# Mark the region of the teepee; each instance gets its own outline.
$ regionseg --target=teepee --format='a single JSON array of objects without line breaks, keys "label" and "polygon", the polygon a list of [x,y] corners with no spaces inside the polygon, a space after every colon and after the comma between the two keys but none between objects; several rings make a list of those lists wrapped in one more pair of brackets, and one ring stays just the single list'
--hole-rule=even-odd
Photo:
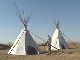
[{"label": "teepee", "polygon": [[15,5],[17,12],[16,12],[22,23],[24,27],[21,31],[14,43],[8,53],[8,54],[17,55],[24,55],[33,54],[37,54],[41,53],[41,51],[36,43],[30,34],[29,30],[27,28],[27,24],[32,15],[25,18],[27,19],[26,21],[24,17],[24,20],[22,17],[16,5]]},{"label": "teepee", "polygon": [[51,46],[52,44],[51,49],[51,50],[55,50],[64,49],[68,49],[69,47],[64,38],[59,28],[59,22],[60,24],[59,20],[56,24],[55,22],[56,28],[56,29],[52,37]]}]

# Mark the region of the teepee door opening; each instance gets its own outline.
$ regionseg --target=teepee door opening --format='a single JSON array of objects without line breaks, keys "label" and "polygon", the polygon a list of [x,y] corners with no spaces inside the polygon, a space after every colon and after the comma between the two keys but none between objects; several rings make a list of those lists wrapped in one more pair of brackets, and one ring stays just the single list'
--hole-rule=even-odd
[{"label": "teepee door opening", "polygon": [[28,55],[32,55],[37,54],[37,52],[35,48],[31,46],[27,46],[26,52]]},{"label": "teepee door opening", "polygon": [[64,49],[65,49],[65,48],[64,44],[61,44],[61,48]]}]

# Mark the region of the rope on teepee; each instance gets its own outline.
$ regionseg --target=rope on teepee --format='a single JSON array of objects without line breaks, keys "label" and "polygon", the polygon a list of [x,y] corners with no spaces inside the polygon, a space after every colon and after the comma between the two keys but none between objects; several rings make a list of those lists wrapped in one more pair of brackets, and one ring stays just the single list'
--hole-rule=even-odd
[{"label": "rope on teepee", "polygon": [[[46,43],[46,41],[33,33],[29,31],[31,33],[38,38]],[[53,47],[58,50],[61,50],[59,49],[58,49],[55,47],[51,45]]]},{"label": "rope on teepee", "polygon": [[71,41],[73,45],[77,48],[78,48],[74,42],[72,42],[73,41],[60,31],[67,39]]}]

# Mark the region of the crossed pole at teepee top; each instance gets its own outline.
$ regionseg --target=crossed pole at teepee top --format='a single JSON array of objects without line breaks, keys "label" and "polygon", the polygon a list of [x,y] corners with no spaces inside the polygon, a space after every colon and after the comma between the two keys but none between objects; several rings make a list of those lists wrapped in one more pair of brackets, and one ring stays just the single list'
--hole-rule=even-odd
[{"label": "crossed pole at teepee top", "polygon": [[[27,18],[22,18],[22,16],[18,8],[15,3],[13,3],[16,9],[16,13],[23,25],[24,25],[25,29],[27,29],[27,26],[29,21],[32,16],[33,12],[30,16],[25,17]],[[24,14],[24,13],[23,12],[23,14]]]}]

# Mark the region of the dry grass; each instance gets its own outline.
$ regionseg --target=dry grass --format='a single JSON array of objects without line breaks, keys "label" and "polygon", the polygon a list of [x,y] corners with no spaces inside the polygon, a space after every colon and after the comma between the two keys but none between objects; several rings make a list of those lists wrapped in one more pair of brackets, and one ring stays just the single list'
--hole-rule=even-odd
[{"label": "dry grass", "polygon": [[[13,56],[13,55],[10,55],[9,57],[8,54],[7,54],[8,50],[0,50],[0,60],[80,60],[80,48],[79,48],[80,47],[80,43],[76,43],[77,46],[78,46],[78,48],[75,47],[74,45],[72,45],[70,42],[69,45],[71,49],[63,50],[62,51],[52,51],[52,53],[49,55],[46,54],[46,50],[45,49],[46,49],[46,46],[40,46],[41,50],[44,52],[42,54],[39,54],[39,55]],[[8,57],[7,57],[8,56]]]}]

